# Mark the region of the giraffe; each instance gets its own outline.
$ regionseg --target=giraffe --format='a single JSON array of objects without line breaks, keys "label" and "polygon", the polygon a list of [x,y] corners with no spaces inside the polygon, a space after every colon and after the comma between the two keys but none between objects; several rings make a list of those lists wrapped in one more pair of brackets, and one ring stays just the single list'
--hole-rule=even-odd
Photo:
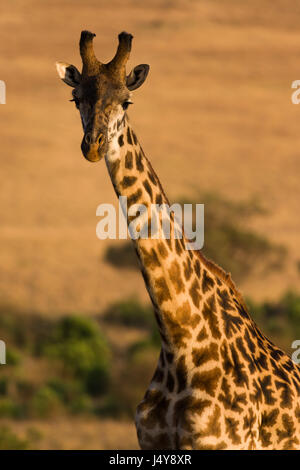
[{"label": "giraffe", "polygon": [[[245,302],[228,273],[204,256],[201,251],[186,250],[186,238],[179,239],[172,237],[142,238],[133,241],[140,263],[141,271],[150,297],[161,338],[161,350],[154,376],[136,412],[136,427],[141,449],[196,449],[200,450],[221,449],[300,449],[300,368],[280,349],[261,333],[249,314]],[[149,66],[141,63],[126,76],[126,65],[131,50],[132,34],[120,33],[117,51],[110,63],[103,64],[96,58],[93,47],[94,34],[83,30],[80,40],[80,53],[83,65],[81,74],[75,66],[62,62],[57,63],[58,76],[72,88],[72,99],[79,110],[84,134],[81,146],[84,157],[92,163],[104,159],[117,196],[127,196],[128,208],[141,203],[147,208],[146,218],[150,216],[150,205],[154,203],[159,206],[169,203],[159,180],[149,161],[145,155],[127,116],[127,109],[132,102],[132,91],[140,87],[147,77]],[[171,213],[170,219],[173,230],[176,225]],[[140,226],[145,222],[145,218],[140,220]]]}]

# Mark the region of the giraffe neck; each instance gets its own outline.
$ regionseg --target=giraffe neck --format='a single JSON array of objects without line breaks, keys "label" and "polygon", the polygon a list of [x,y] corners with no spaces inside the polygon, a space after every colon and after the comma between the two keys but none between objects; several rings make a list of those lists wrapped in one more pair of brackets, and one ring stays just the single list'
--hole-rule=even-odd
[{"label": "giraffe neck", "polygon": [[[185,349],[197,341],[197,336],[202,335],[212,338],[221,334],[217,327],[212,324],[217,294],[222,295],[222,286],[226,285],[226,294],[229,304],[230,290],[226,282],[215,275],[209,268],[209,262],[205,263],[199,253],[185,249],[185,239],[175,239],[173,231],[175,218],[171,217],[171,239],[156,238],[138,239],[134,241],[136,251],[141,264],[141,271],[154,308],[156,318],[164,346],[172,353],[180,356],[181,348]],[[110,140],[106,161],[109,173],[117,196],[126,196],[128,211],[133,204],[142,204],[148,208],[141,225],[151,216],[150,208],[151,204],[169,204],[158,178],[143,151],[125,115],[123,120],[115,124]],[[206,304],[211,312],[208,319],[204,318]],[[209,334],[206,333],[207,321]]]}]

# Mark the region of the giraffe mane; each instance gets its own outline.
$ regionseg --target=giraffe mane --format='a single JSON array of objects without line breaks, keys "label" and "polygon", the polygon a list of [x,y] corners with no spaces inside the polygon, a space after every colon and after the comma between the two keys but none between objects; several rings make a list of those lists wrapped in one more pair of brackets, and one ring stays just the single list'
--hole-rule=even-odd
[{"label": "giraffe mane", "polygon": [[231,273],[226,272],[224,269],[217,264],[211,260],[205,257],[203,253],[199,250],[195,250],[194,253],[198,255],[198,256],[205,265],[211,272],[217,276],[228,285],[229,288],[232,289],[238,300],[242,305],[247,312],[248,314],[248,309],[244,299],[241,293],[236,286],[233,280],[232,281]]},{"label": "giraffe mane", "polygon": [[[193,252],[199,257],[201,261],[211,272],[222,280],[231,289],[232,289],[238,300],[244,308],[247,313],[249,313],[247,306],[243,297],[240,291],[239,291],[231,277],[231,274],[225,271],[224,269],[214,262],[205,257],[201,250],[194,250]],[[169,201],[166,195],[159,179],[149,160],[144,153],[144,157],[147,161],[151,170],[155,176],[158,182],[161,192],[166,200],[168,205],[170,205]]]}]

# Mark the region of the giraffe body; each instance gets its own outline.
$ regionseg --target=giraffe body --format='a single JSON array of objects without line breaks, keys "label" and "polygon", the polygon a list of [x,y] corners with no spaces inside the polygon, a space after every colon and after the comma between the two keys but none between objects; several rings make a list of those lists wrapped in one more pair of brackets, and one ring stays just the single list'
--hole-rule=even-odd
[{"label": "giraffe body", "polygon": [[[145,449],[279,449],[300,448],[300,370],[287,355],[269,341],[259,330],[249,315],[242,298],[228,275],[197,252],[184,250],[184,240],[147,239],[134,241],[148,292],[152,300],[162,339],[162,348],[157,368],[143,400],[137,408],[136,423],[140,446]],[[107,165],[117,194],[133,198],[133,203],[142,203],[146,206],[155,203],[168,203],[156,175],[144,154],[128,121],[124,119],[111,147],[116,148],[116,142],[122,142],[118,152],[107,155]],[[133,158],[128,166],[128,154]],[[128,187],[126,181],[132,182]]]},{"label": "giraffe body", "polygon": [[[243,300],[228,274],[198,252],[185,249],[185,239],[176,239],[173,231],[170,239],[165,239],[158,226],[158,238],[141,238],[134,241],[142,272],[153,306],[162,342],[161,352],[156,370],[144,398],[137,408],[136,425],[140,446],[144,449],[300,449],[300,368],[282,351],[270,342],[259,330],[249,315]],[[132,74],[126,78],[122,64],[120,76],[114,72],[108,94],[102,90],[110,76],[106,68],[103,77],[93,62],[88,75],[83,67],[81,82],[74,85],[85,133],[82,149],[86,158],[94,162],[104,156],[111,179],[117,195],[127,197],[128,209],[142,203],[148,210],[138,220],[140,228],[152,217],[151,204],[163,205],[168,202],[157,176],[143,151],[120,103],[121,99],[130,100],[128,89],[133,86]],[[126,42],[123,35],[118,48],[126,55]],[[98,88],[91,99],[87,91],[94,87]],[[156,214],[160,221],[168,215],[163,211]],[[176,222],[171,214],[170,222],[173,229]],[[66,64],[64,74],[71,67]],[[59,74],[66,82],[66,75]]]}]

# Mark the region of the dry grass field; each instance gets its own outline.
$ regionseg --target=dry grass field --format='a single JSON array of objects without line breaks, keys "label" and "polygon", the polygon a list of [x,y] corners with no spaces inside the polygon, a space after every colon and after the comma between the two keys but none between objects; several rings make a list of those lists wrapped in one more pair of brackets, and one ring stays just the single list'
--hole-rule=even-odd
[{"label": "dry grass field", "polygon": [[[193,195],[195,191],[214,192],[235,201],[257,197],[269,211],[269,215],[253,221],[253,227],[273,241],[284,244],[289,251],[283,270],[248,278],[239,288],[254,299],[276,298],[288,288],[299,288],[300,275],[296,264],[300,257],[299,233],[300,107],[291,103],[291,82],[300,78],[300,5],[291,0],[253,0],[249,2],[234,0],[158,0],[140,2],[136,0],[2,0],[0,7],[0,77],[7,85],[7,105],[0,105],[0,157],[1,161],[0,208],[0,302],[53,317],[72,312],[95,314],[114,301],[134,294],[143,301],[148,300],[141,275],[133,270],[118,270],[103,261],[103,254],[109,243],[96,239],[96,208],[101,202],[117,204],[104,162],[92,165],[83,158],[80,149],[82,134],[80,120],[73,103],[69,103],[71,89],[61,83],[56,74],[54,63],[58,59],[80,66],[78,44],[80,31],[86,28],[96,33],[95,50],[101,61],[109,61],[115,50],[118,32],[125,30],[135,35],[128,69],[140,63],[149,63],[151,68],[147,83],[137,92],[129,114],[146,154],[155,168],[168,195],[173,200],[182,195]],[[79,424],[62,421],[40,424],[44,439],[39,445],[44,448],[136,447],[135,431],[132,424],[90,421]],[[14,428],[21,433],[32,424],[16,423]],[[57,429],[65,437],[57,438]]]}]

